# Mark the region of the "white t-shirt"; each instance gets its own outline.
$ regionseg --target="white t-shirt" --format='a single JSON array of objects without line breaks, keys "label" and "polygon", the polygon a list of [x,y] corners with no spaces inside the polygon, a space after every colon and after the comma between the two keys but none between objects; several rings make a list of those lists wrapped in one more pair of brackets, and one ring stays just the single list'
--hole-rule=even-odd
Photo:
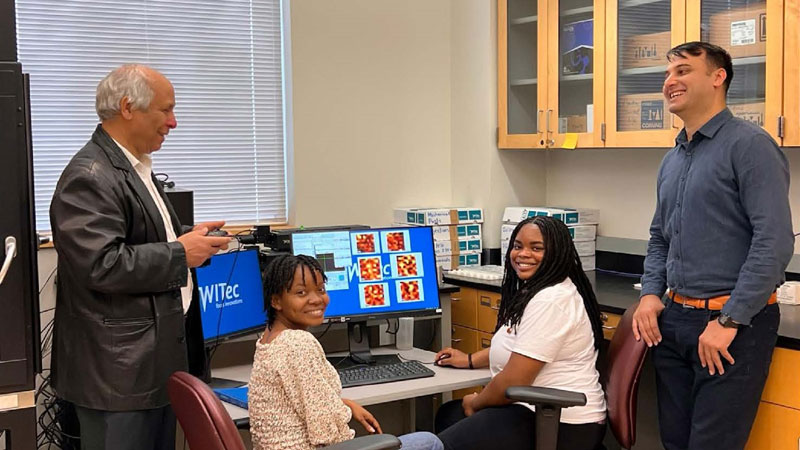
[{"label": "white t-shirt", "polygon": [[[506,366],[512,352],[541,361],[545,364],[531,385],[580,392],[587,396],[587,405],[562,409],[561,422],[571,424],[593,423],[603,421],[606,417],[606,403],[595,365],[598,353],[594,346],[594,335],[581,297],[571,279],[566,278],[563,282],[540,291],[528,302],[519,324],[510,330],[505,324],[493,336],[490,351],[490,370],[493,377]],[[533,410],[534,406],[524,403],[519,403]]]}]

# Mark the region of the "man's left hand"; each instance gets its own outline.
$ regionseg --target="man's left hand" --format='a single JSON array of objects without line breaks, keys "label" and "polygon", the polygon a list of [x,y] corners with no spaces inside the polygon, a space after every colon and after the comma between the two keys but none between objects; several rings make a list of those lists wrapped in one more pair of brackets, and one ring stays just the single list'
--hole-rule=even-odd
[{"label": "man's left hand", "polygon": [[720,375],[724,375],[724,368],[720,355],[726,359],[731,365],[734,364],[734,359],[728,351],[728,347],[736,336],[738,329],[734,328],[725,328],[715,319],[709,322],[704,332],[700,335],[698,345],[698,353],[702,367],[708,368],[710,375],[714,375],[717,371]]}]

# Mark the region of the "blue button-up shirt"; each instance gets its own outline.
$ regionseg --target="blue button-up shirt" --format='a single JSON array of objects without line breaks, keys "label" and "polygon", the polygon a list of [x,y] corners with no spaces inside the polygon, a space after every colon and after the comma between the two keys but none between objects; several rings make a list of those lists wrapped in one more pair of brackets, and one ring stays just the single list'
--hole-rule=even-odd
[{"label": "blue button-up shirt", "polygon": [[731,294],[722,311],[738,323],[747,324],[765,305],[772,292],[783,282],[785,269],[793,253],[794,240],[788,194],[790,175],[786,157],[767,133],[758,127],[735,117],[726,108],[702,126],[688,142],[685,128],[677,137],[676,146],[665,155],[658,173],[656,210],[652,221],[642,284],[642,295],[653,294],[662,297],[667,289],[689,297],[704,298]]}]

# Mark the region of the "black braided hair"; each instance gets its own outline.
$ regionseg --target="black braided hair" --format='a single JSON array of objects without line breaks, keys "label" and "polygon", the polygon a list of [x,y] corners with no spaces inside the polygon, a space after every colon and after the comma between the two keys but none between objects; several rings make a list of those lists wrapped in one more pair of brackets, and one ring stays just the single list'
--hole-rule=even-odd
[{"label": "black braided hair", "polygon": [[[601,314],[597,300],[591,285],[584,271],[567,226],[562,221],[546,216],[537,216],[526,219],[518,224],[511,234],[508,251],[505,256],[505,271],[501,291],[501,299],[496,331],[503,325],[513,327],[519,324],[527,304],[534,295],[546,288],[561,283],[568,277],[573,281],[582,299],[594,333],[595,348],[599,349],[603,339]],[[515,240],[521,228],[529,224],[537,226],[542,234],[544,245],[544,256],[538,268],[528,280],[521,280],[511,265],[511,253]]]},{"label": "black braided hair", "polygon": [[[294,281],[296,269],[301,266],[309,269],[314,277],[314,281],[318,283],[317,276],[317,271],[321,274],[323,281],[327,283],[327,277],[319,262],[313,257],[306,255],[298,255],[287,254],[278,256],[269,263],[262,273],[263,285],[264,309],[267,313],[267,325],[270,330],[276,318],[276,311],[272,304],[272,299],[275,294],[279,296],[289,291]],[[305,273],[301,272],[303,277],[305,277]]]}]

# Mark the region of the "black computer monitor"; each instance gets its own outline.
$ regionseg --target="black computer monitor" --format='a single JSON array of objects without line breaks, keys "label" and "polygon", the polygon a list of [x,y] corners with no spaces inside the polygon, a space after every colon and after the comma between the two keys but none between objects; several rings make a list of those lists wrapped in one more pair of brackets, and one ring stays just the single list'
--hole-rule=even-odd
[{"label": "black computer monitor", "polygon": [[351,358],[358,362],[372,362],[364,325],[367,320],[436,313],[441,312],[438,291],[438,283],[432,229],[428,227],[396,227],[371,229],[296,233],[292,235],[292,253],[315,256],[320,262],[328,278],[326,286],[330,299],[325,315],[326,320],[348,322]]},{"label": "black computer monitor", "polygon": [[212,256],[208,265],[196,269],[203,333],[207,345],[232,337],[243,335],[263,330],[266,325],[266,314],[264,310],[262,280],[257,249],[224,253]]}]

